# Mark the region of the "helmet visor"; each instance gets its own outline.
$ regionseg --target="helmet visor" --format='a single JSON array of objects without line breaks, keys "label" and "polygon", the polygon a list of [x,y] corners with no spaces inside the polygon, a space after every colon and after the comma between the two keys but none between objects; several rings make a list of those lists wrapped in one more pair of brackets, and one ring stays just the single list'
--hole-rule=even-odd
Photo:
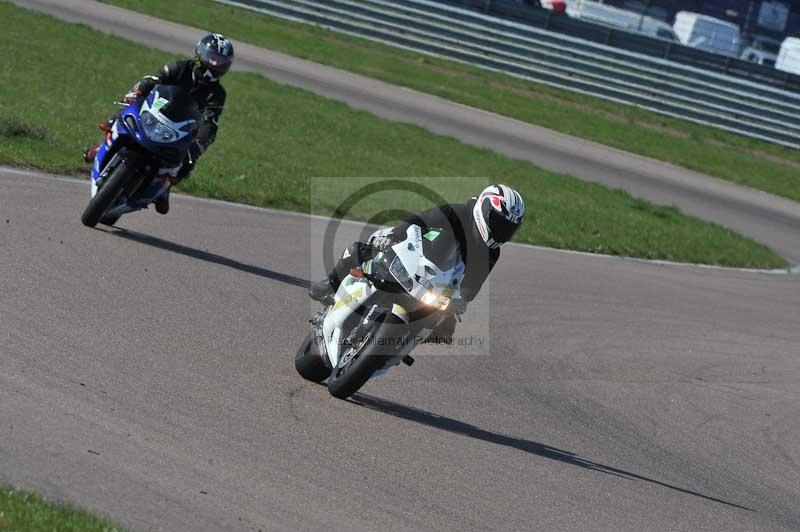
[{"label": "helmet visor", "polygon": [[198,55],[203,66],[213,73],[215,77],[220,77],[228,72],[232,64],[232,58],[221,54],[206,47],[203,47],[198,51]]},{"label": "helmet visor", "polygon": [[490,238],[497,243],[504,243],[510,241],[519,227],[521,223],[515,223],[507,219],[505,215],[491,207],[487,202],[488,208],[484,208],[484,217],[490,232]]}]

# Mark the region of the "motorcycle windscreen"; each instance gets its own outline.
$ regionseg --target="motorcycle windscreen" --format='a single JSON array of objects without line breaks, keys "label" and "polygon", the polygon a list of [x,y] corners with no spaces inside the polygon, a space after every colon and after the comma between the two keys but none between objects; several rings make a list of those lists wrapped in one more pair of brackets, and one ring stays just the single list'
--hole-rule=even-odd
[{"label": "motorcycle windscreen", "polygon": [[450,233],[438,228],[431,228],[424,233],[422,240],[424,256],[436,265],[440,270],[445,271],[449,270],[455,267],[461,256],[460,247],[456,238]]},{"label": "motorcycle windscreen", "polygon": [[199,123],[201,118],[199,108],[193,97],[186,91],[179,87],[171,85],[156,85],[150,93],[158,95],[159,99],[167,102],[157,108],[165,117],[174,122],[178,123],[193,119]]}]

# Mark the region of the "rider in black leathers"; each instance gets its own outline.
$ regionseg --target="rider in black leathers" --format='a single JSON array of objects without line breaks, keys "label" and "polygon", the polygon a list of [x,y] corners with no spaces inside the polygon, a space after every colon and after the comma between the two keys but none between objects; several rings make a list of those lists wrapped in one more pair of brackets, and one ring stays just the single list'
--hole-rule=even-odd
[{"label": "rider in black leathers", "polygon": [[[510,240],[522,222],[525,210],[523,199],[517,191],[505,185],[494,185],[486,188],[477,198],[470,199],[466,204],[447,204],[410,216],[394,227],[388,236],[372,238],[369,242],[355,242],[345,250],[342,257],[327,277],[309,289],[309,296],[316,301],[328,304],[344,278],[350,271],[372,258],[374,254],[406,238],[407,228],[412,224],[420,225],[424,234],[429,228],[443,229],[453,234],[458,241],[465,268],[465,275],[460,288],[462,300],[453,310],[459,315],[466,310],[466,303],[474,300],[500,256],[500,245]],[[455,327],[456,318],[451,314],[434,333],[440,342],[451,339]]]},{"label": "rider in black leathers", "polygon": [[[164,66],[154,75],[148,75],[135,84],[123,100],[126,104],[147,96],[155,86],[159,84],[180,86],[194,98],[205,120],[198,130],[197,136],[184,161],[178,166],[171,168],[162,168],[159,174],[168,176],[174,185],[189,176],[199,158],[216,139],[219,118],[224,108],[226,97],[226,93],[219,80],[231,67],[234,57],[233,45],[230,40],[219,34],[208,34],[196,44],[194,59],[172,62]],[[156,201],[156,211],[165,215],[169,209],[168,193]],[[99,146],[87,149],[84,153],[84,161],[93,162]],[[108,130],[114,117],[108,122],[101,124],[101,129]]]}]

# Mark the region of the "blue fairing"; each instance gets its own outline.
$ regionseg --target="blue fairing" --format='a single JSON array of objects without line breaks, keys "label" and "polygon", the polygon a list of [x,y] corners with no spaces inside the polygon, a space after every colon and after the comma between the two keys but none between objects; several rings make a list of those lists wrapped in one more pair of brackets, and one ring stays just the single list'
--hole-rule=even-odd
[{"label": "blue fairing", "polygon": [[131,104],[119,113],[123,120],[117,120],[111,138],[107,135],[104,139],[96,156],[92,169],[92,179],[96,181],[100,177],[101,171],[109,162],[108,158],[111,153],[116,152],[115,147],[120,141],[126,137],[133,137],[143,145],[140,139],[142,135],[133,134],[127,126],[124,120],[124,116],[132,116],[137,123],[137,126],[140,126],[138,118],[142,105],[142,99]]},{"label": "blue fairing", "polygon": [[[153,155],[156,160],[166,157],[168,150],[171,155],[177,154],[181,160],[190,147],[195,136],[191,134],[186,134],[174,142],[154,142],[145,132],[145,128],[142,123],[142,116],[143,108],[152,109],[155,105],[158,110],[156,99],[158,93],[158,85],[145,100],[139,100],[132,103],[122,110],[111,131],[103,140],[98,151],[92,169],[92,178],[95,182],[102,176],[103,170],[111,161],[121,145],[130,147],[137,145],[143,150]],[[108,214],[121,214],[146,207],[150,203],[166,192],[170,186],[162,179],[154,179],[136,198],[128,200],[125,204],[115,206]],[[181,132],[185,133],[196,126],[192,120]]]}]

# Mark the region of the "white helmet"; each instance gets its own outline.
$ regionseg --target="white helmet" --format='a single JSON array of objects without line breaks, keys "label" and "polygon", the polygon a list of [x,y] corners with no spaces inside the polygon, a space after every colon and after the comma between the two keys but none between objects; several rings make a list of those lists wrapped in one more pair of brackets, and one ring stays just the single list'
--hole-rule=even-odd
[{"label": "white helmet", "polygon": [[525,206],[521,195],[515,190],[505,185],[500,184],[487,187],[476,199],[473,209],[473,220],[478,233],[483,241],[491,248],[497,248],[502,244],[509,241],[521,224],[525,213]]}]

